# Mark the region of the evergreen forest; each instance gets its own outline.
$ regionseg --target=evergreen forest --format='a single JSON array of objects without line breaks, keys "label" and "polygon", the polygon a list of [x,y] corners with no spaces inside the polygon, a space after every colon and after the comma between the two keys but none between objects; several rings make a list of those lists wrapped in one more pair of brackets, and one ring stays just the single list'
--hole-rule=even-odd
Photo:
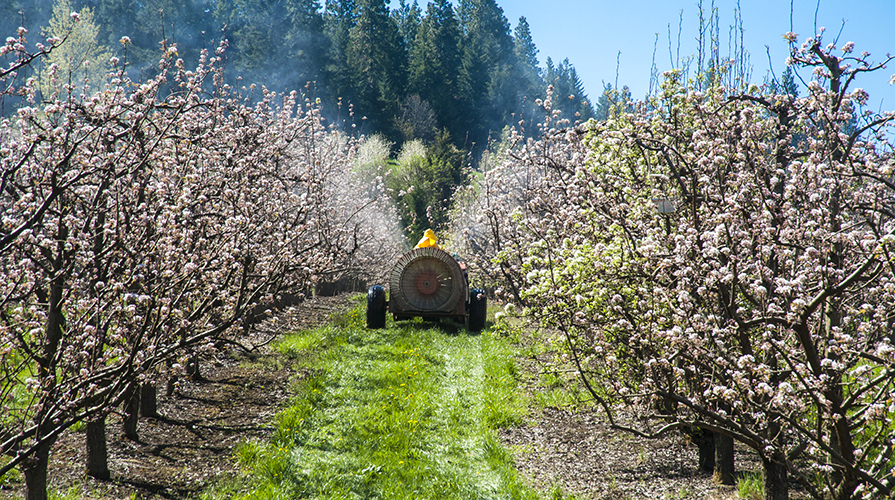
[{"label": "evergreen forest", "polygon": [[[173,46],[188,68],[196,68],[202,48],[213,50],[226,43],[222,53],[227,83],[247,93],[262,86],[277,93],[295,90],[320,102],[327,118],[367,136],[380,134],[395,144],[417,139],[431,145],[440,137],[465,152],[480,152],[508,126],[518,126],[521,119],[530,124],[540,121],[534,101],[545,96],[547,85],[553,85],[559,95],[576,97],[561,102],[565,115],[589,119],[595,114],[573,65],[567,60],[541,63],[525,17],[518,19],[514,29],[495,0],[461,0],[456,7],[448,0],[435,0],[421,6],[416,0],[393,2],[382,0],[256,0],[213,1],[207,0],[10,0],[0,4],[0,30],[11,35],[21,26],[27,29],[30,44],[65,33],[73,11],[95,28],[78,32],[76,55],[93,59],[94,85],[101,80],[111,55],[126,63],[130,79],[140,82],[157,75],[160,55]],[[13,113],[17,104],[8,100],[1,111],[5,117]]]}]

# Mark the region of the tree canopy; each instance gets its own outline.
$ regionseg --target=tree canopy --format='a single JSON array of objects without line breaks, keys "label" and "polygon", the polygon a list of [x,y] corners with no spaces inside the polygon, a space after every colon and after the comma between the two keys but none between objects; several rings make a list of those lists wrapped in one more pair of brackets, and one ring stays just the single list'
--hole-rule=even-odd
[{"label": "tree canopy", "polygon": [[730,87],[721,78],[684,80],[680,71],[668,71],[658,95],[631,108],[615,106],[616,90],[608,86],[603,98],[606,119],[575,126],[549,113],[568,101],[562,88],[542,103],[547,109],[540,138],[512,137],[507,149],[460,201],[453,236],[473,264],[489,273],[496,293],[523,306],[524,314],[542,329],[542,342],[561,342],[570,368],[615,428],[652,438],[673,431],[713,435],[709,452],[728,449],[732,461],[734,440],[753,450],[761,460],[766,500],[786,500],[793,480],[814,500],[892,499],[895,407],[895,286],[895,241],[893,129],[895,113],[866,111],[867,92],[855,86],[855,78],[875,76],[893,57],[872,64],[867,53],[852,56],[853,44],[825,43],[821,32],[800,46],[790,40],[791,63],[816,69],[801,98],[792,84]]},{"label": "tree canopy", "polygon": [[[168,0],[98,0],[87,2],[80,0],[46,0],[13,0],[0,7],[0,26],[12,33],[22,24],[33,34],[60,30],[60,21],[76,11],[93,30],[90,35],[98,51],[107,46],[127,67],[129,76],[137,82],[157,75],[160,48],[175,46],[188,69],[197,65],[199,51],[227,40],[223,79],[237,89],[255,84],[277,91],[296,90],[321,100],[325,115],[366,134],[382,133],[393,142],[412,139],[435,140],[434,130],[446,129],[457,148],[481,152],[505,127],[515,125],[528,108],[530,119],[538,113],[530,103],[544,97],[547,85],[570,89],[577,96],[575,110],[583,120],[594,115],[575,71],[567,59],[558,68],[539,68],[536,48],[527,20],[521,17],[514,31],[496,0],[463,0],[455,7],[449,0],[434,0],[421,7],[417,1],[403,0],[391,9],[385,0],[246,0],[223,2]],[[413,137],[405,137],[404,115],[413,97],[416,107],[422,106],[433,113],[434,128]],[[57,52],[59,58],[66,49],[85,55],[85,50],[74,43],[88,35],[79,35]],[[130,39],[126,56],[119,41],[124,35]],[[14,108],[7,106],[3,113],[10,114]]]}]

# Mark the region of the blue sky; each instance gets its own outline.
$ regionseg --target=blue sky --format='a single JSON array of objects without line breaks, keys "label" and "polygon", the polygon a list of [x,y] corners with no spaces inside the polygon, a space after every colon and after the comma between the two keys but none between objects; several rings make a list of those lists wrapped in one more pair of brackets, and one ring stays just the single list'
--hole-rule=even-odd
[{"label": "blue sky", "polygon": [[[568,57],[580,75],[592,100],[603,90],[602,82],[616,84],[616,61],[619,51],[618,84],[631,87],[634,98],[642,98],[648,90],[651,64],[655,44],[657,65],[660,72],[670,68],[669,45],[669,23],[671,27],[672,46],[676,52],[679,23],[681,36],[681,56],[695,54],[699,12],[697,0],[497,0],[513,28],[521,15],[529,22],[541,65],[549,55],[556,61]],[[855,53],[870,52],[872,61],[881,62],[889,51],[895,55],[895,0],[809,0],[739,0],[743,21],[745,47],[750,53],[754,82],[761,82],[768,69],[768,55],[765,46],[769,46],[775,73],[779,76],[785,68],[787,45],[782,35],[790,30],[790,7],[792,2],[792,27],[801,42],[813,34],[817,10],[817,27],[826,27],[825,42],[833,41],[842,27],[838,47],[849,41],[855,42]],[[874,108],[895,110],[895,86],[887,84],[895,69],[894,61],[887,69],[858,80],[856,86],[869,91]],[[738,2],[734,0],[714,0],[720,17],[722,58],[727,53],[729,26],[733,25]],[[703,0],[703,8],[707,11],[711,8],[712,0]]]}]

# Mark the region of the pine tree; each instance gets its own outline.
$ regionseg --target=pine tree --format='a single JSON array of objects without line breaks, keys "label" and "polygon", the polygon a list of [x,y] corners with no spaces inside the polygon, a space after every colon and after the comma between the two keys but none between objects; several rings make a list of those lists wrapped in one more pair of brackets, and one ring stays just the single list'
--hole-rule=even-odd
[{"label": "pine tree", "polygon": [[534,105],[535,100],[544,94],[546,85],[541,75],[541,71],[537,57],[538,50],[533,40],[527,19],[523,16],[519,20],[514,32],[514,51],[516,58],[517,71],[521,77],[517,80],[518,88],[518,98],[520,102],[516,102],[517,115],[529,122],[540,120],[541,115]]},{"label": "pine tree", "polygon": [[[160,42],[164,40],[166,45],[177,44],[179,57],[183,58],[189,67],[197,64],[200,47],[212,48],[211,41],[234,37],[236,23],[231,24],[227,21],[218,21],[220,14],[210,0],[187,2],[175,0],[98,0],[96,4],[96,17],[102,20],[101,37],[109,46],[117,46],[121,36],[128,36],[132,43],[127,50],[127,62],[130,69],[145,78],[155,74],[159,57]],[[238,52],[234,44],[225,56],[229,62]],[[228,31],[222,33],[220,27],[226,23]]]},{"label": "pine tree", "polygon": [[324,30],[328,44],[327,61],[323,68],[324,84],[329,95],[336,99],[341,99],[347,102],[353,102],[355,96],[351,85],[346,57],[346,53],[350,43],[349,33],[357,21],[357,8],[355,0],[326,0],[324,16]]},{"label": "pine tree", "polygon": [[[214,14],[215,21],[221,26],[226,26],[226,31],[220,35],[229,39],[230,48],[225,55],[235,74],[278,90],[301,88],[309,82],[320,80],[320,70],[326,50],[322,16],[319,11],[319,3],[315,0],[237,0],[233,2],[219,2],[215,5]],[[191,40],[189,45],[199,44],[201,40]],[[195,24],[202,25],[202,21],[194,20]],[[174,42],[181,37],[176,35]]]},{"label": "pine tree", "polygon": [[462,61],[460,53],[461,34],[458,22],[449,0],[437,0],[428,5],[426,15],[421,23],[415,43],[410,55],[410,70],[408,86],[409,93],[418,95],[431,105],[441,125],[454,134],[464,133],[461,117],[464,112],[464,106],[461,100],[460,75]]},{"label": "pine tree", "polygon": [[358,5],[358,15],[356,24],[349,30],[349,43],[346,52],[346,64],[349,71],[349,79],[356,101],[357,111],[367,118],[375,129],[383,132],[391,139],[397,138],[393,117],[397,116],[397,105],[404,92],[406,84],[406,64],[407,58],[397,26],[390,15],[385,0],[361,0]]},{"label": "pine tree", "polygon": [[500,7],[492,0],[460,0],[459,17],[464,34],[463,75],[464,96],[471,106],[468,127],[472,140],[480,147],[484,147],[490,131],[502,129],[514,107],[515,97],[507,87],[507,80],[515,76],[510,69],[514,64],[514,44],[510,31],[510,26]]},{"label": "pine tree", "polygon": [[765,83],[767,87],[767,92],[771,94],[779,94],[791,96],[796,99],[799,95],[799,91],[798,86],[795,81],[795,77],[791,67],[787,67],[782,74],[779,81],[773,73],[766,76]]},{"label": "pine tree", "polygon": [[537,53],[539,52],[534,43],[531,35],[530,26],[526,18],[522,15],[514,31],[514,47],[517,58],[523,64],[534,69],[539,75],[539,62],[537,58]]},{"label": "pine tree", "polygon": [[547,84],[553,86],[554,92],[554,103],[553,108],[562,111],[562,117],[574,121],[585,121],[595,116],[593,108],[589,101],[581,81],[574,67],[566,57],[559,65],[554,65],[552,59],[548,57],[546,63],[545,79]]},{"label": "pine tree", "polygon": [[[272,19],[263,1],[254,0],[242,0],[236,2],[228,3],[220,2],[216,11],[218,22],[227,27],[227,37],[232,48],[228,55],[229,59],[237,72],[243,73],[260,70],[266,66],[270,59],[272,46],[271,36],[275,33],[281,33],[283,26]],[[275,22],[272,30],[269,23]],[[282,13],[278,17],[282,19]]]},{"label": "pine tree", "polygon": [[615,88],[610,84],[604,82],[604,89],[597,101],[594,112],[594,119],[602,121],[622,113],[633,111],[631,103],[632,99],[631,91],[628,86],[623,86],[620,90]]},{"label": "pine tree", "polygon": [[418,4],[417,0],[413,0],[412,4],[407,3],[407,0],[400,0],[399,6],[392,11],[392,16],[395,20],[399,32],[402,38],[405,49],[409,55],[413,50],[414,46],[421,23],[422,12]]},{"label": "pine tree", "polygon": [[14,36],[18,27],[22,25],[22,16],[18,14],[21,9],[18,4],[18,0],[11,0],[9,1],[0,2],[0,29],[0,33],[3,33],[4,39],[8,36]]},{"label": "pine tree", "polygon": [[795,98],[799,97],[799,91],[798,86],[795,81],[794,74],[792,67],[787,67],[784,71],[782,75],[782,92]]},{"label": "pine tree", "polygon": [[[281,38],[286,49],[287,64],[294,70],[288,88],[302,87],[312,82],[319,82],[322,77],[321,72],[324,62],[324,57],[328,50],[327,43],[323,28],[323,17],[320,12],[318,0],[293,0],[286,5],[288,21],[285,32]],[[283,64],[278,59],[277,64]]]},{"label": "pine tree", "polygon": [[[132,43],[140,43],[140,32],[148,30],[152,26],[141,26],[136,23],[145,2],[139,4],[133,0],[100,0],[88,2],[93,10],[94,18],[101,20],[97,37],[98,43],[111,47],[117,47],[122,36],[128,36],[132,39]],[[131,60],[127,62],[131,65],[135,61]],[[158,45],[152,47],[157,51]],[[158,43],[159,38],[152,43]]]}]

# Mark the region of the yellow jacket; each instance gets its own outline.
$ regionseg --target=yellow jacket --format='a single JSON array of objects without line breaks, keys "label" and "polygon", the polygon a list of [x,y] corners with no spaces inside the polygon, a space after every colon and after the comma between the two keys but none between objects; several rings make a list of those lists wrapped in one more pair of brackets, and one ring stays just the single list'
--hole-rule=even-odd
[{"label": "yellow jacket", "polygon": [[430,247],[441,248],[437,242],[437,237],[432,229],[427,229],[424,233],[423,237],[419,241],[415,248],[423,248]]}]

